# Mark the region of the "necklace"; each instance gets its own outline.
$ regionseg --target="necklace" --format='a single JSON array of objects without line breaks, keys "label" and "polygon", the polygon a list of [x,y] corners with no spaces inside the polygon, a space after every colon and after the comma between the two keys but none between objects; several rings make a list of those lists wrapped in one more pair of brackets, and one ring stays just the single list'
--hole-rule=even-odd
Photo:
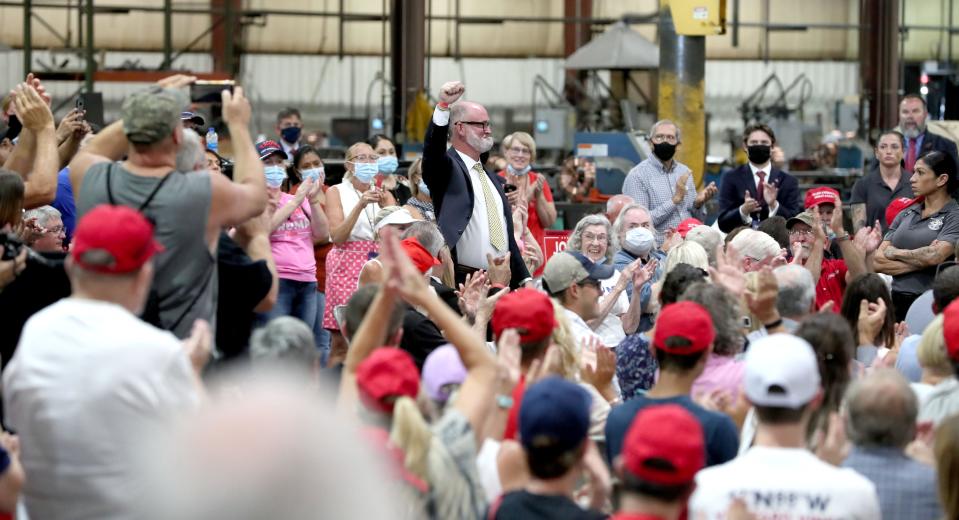
[{"label": "necklace", "polygon": [[[375,210],[368,205],[362,208],[363,213],[369,223],[371,228],[373,227],[373,221],[375,217]],[[348,181],[349,185],[357,195],[357,204],[361,203],[360,199],[361,199],[363,194],[354,186],[352,182]],[[370,212],[373,211],[373,215],[371,218]]]}]

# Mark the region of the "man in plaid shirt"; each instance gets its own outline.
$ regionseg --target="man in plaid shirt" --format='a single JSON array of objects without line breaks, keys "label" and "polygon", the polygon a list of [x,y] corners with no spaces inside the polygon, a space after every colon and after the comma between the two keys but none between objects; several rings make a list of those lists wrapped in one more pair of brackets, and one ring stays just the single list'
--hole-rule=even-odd
[{"label": "man in plaid shirt", "polygon": [[655,123],[649,132],[649,140],[653,154],[632,169],[627,176],[621,191],[650,210],[657,237],[657,244],[662,245],[666,230],[676,228],[681,221],[692,217],[704,221],[705,215],[704,204],[718,192],[714,183],[710,183],[702,192],[697,193],[691,170],[685,165],[673,159],[676,150],[681,143],[679,127],[671,121],[664,119]]}]

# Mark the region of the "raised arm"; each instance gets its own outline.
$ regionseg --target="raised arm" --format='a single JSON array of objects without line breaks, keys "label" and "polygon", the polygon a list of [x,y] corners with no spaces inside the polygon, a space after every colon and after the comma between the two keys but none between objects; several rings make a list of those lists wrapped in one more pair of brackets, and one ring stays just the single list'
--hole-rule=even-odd
[{"label": "raised arm", "polygon": [[25,191],[24,208],[30,209],[51,203],[55,199],[58,173],[58,158],[54,122],[52,112],[40,93],[29,83],[24,82],[17,86],[14,91],[14,104],[17,114],[24,126],[25,130],[30,132],[33,136],[23,136],[30,142],[24,147],[33,149],[33,156],[25,158],[32,161],[32,169],[29,175],[24,176]]},{"label": "raised arm", "polygon": [[217,182],[213,183],[213,201],[211,209],[211,219],[220,227],[235,225],[261,214],[265,210],[267,203],[267,195],[262,163],[257,153],[248,128],[251,115],[251,105],[244,95],[242,87],[236,87],[232,93],[224,89],[222,93],[223,117],[227,124],[233,146],[234,156],[234,166],[233,183],[223,176],[212,176]]},{"label": "raised arm", "polygon": [[472,427],[478,443],[482,442],[483,426],[495,392],[496,362],[487,348],[483,339],[431,290],[426,279],[413,265],[401,248],[396,234],[388,229],[384,231],[382,258],[386,272],[387,285],[398,292],[410,304],[425,309],[430,318],[443,332],[448,341],[455,347],[467,371],[467,375],[459,391],[454,407],[466,417]]}]

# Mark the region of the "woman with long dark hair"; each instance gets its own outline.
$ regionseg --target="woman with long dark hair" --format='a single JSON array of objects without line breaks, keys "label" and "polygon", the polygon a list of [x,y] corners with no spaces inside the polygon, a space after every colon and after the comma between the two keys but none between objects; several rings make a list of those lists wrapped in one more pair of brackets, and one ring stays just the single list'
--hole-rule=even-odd
[{"label": "woman with long dark hair", "polygon": [[[885,282],[880,276],[873,273],[860,276],[852,281],[847,287],[844,295],[840,313],[846,320],[858,344],[856,359],[862,362],[868,366],[875,359],[876,347],[894,348],[896,339],[896,307]],[[874,337],[864,337],[864,333],[860,330],[861,306],[863,299],[870,304],[879,304],[880,300],[886,309],[882,324]]]},{"label": "woman with long dark hair", "polygon": [[815,439],[815,434],[818,430],[825,433],[830,413],[839,412],[845,392],[851,381],[854,368],[853,359],[856,343],[848,323],[840,316],[831,312],[813,314],[805,319],[796,331],[797,336],[807,341],[813,348],[816,355],[823,392],[823,401],[821,407],[817,409],[809,423],[807,433],[807,440]]},{"label": "woman with long dark hair", "polygon": [[916,161],[913,173],[910,179],[916,202],[901,212],[893,222],[874,258],[874,267],[877,272],[893,275],[892,299],[895,304],[897,321],[903,321],[913,301],[932,284],[937,266],[954,256],[954,244],[959,240],[959,206],[951,195],[959,185],[956,163],[950,154],[931,150]]}]

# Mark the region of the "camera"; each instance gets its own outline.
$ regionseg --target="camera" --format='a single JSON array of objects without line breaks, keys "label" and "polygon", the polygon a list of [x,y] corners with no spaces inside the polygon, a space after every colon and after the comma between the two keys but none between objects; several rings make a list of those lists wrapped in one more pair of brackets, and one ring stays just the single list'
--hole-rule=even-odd
[{"label": "camera", "polygon": [[0,260],[5,261],[9,261],[15,259],[23,250],[26,246],[18,236],[12,233],[0,233],[0,246],[3,246],[3,252]]}]

